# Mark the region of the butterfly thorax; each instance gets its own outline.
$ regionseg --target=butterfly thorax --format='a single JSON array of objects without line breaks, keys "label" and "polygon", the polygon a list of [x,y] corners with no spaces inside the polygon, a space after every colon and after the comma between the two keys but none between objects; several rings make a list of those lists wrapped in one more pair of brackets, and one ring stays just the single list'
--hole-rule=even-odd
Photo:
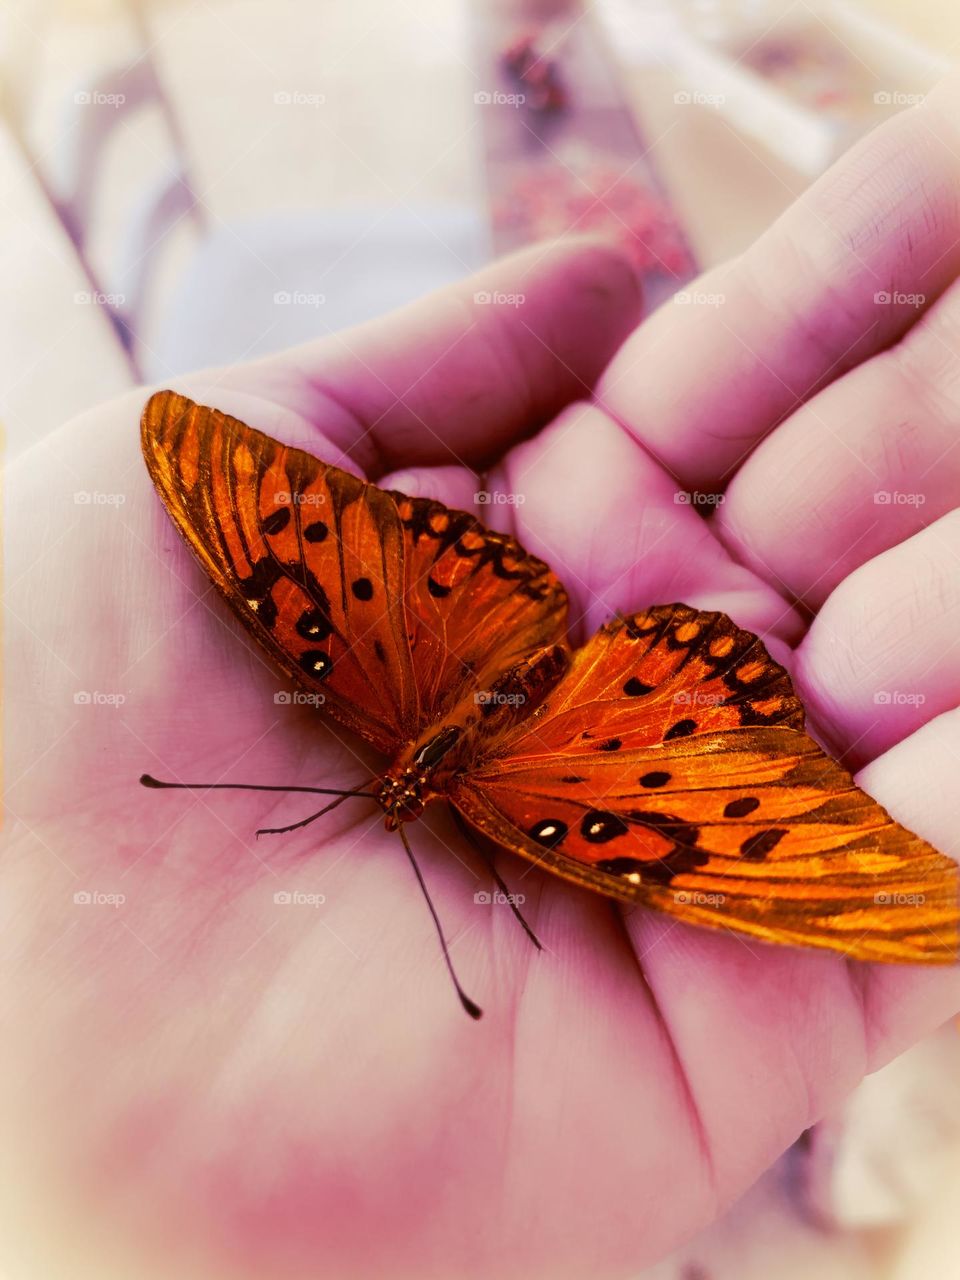
[{"label": "butterfly thorax", "polygon": [[528,721],[543,710],[545,697],[566,671],[570,655],[565,646],[553,645],[539,649],[456,703],[442,719],[432,724],[402,750],[377,786],[377,798],[386,815],[386,829],[394,830],[398,823],[416,820],[429,803],[445,796],[455,774],[476,766],[512,726]]}]

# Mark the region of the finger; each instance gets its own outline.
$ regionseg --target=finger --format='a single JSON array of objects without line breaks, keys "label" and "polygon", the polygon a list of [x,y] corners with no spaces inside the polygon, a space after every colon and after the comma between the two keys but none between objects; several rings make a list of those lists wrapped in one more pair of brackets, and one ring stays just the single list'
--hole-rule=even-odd
[{"label": "finger", "polygon": [[484,515],[486,494],[481,488],[481,483],[476,473],[462,467],[439,466],[435,467],[408,467],[381,477],[378,483],[383,488],[397,491],[411,497],[425,498],[442,503],[448,507],[469,512],[475,515],[485,523],[490,523]]},{"label": "finger", "polygon": [[[960,828],[957,823],[956,780],[960,759],[960,711],[950,711],[933,719],[871,763],[857,775],[857,781],[898,820],[946,854],[960,861]],[[878,1069],[921,1036],[960,1011],[960,968],[953,966],[947,969],[873,965],[862,968],[865,1023],[868,1035],[868,1071]]]},{"label": "finger", "polygon": [[505,501],[492,503],[493,519],[512,518],[510,527],[527,549],[547,560],[569,591],[574,635],[582,640],[615,613],[654,604],[681,601],[696,607],[721,609],[751,629],[792,637],[797,627],[797,617],[770,588],[732,561],[716,541],[687,492],[682,490],[621,427],[595,406],[572,405],[535,438],[513,449],[488,479],[488,488]]},{"label": "finger", "polygon": [[[956,125],[960,75],[946,79],[922,106],[900,114],[852,149],[784,214],[742,257],[704,277],[688,291],[689,304],[662,306],[622,348],[598,388],[602,403],[689,486],[721,485],[771,427],[822,386],[900,337],[918,317],[909,295],[922,293],[928,306],[960,271],[960,139]],[[896,299],[891,304],[877,305],[878,294]]]},{"label": "finger", "polygon": [[285,380],[284,400],[374,476],[394,466],[441,463],[483,467],[515,440],[528,435],[572,400],[589,394],[610,357],[639,317],[639,290],[632,267],[617,250],[595,241],[567,241],[547,247],[539,246],[500,261],[467,280],[363,326],[310,343],[250,367],[249,378]]},{"label": "finger", "polygon": [[795,670],[801,694],[816,720],[855,763],[869,760],[920,727],[926,721],[960,703],[960,514],[957,510],[859,568],[836,588],[813,622],[797,651]]},{"label": "finger", "polygon": [[960,287],[954,285],[897,345],[844,376],[804,405],[762,443],[734,478],[718,516],[717,531],[736,556],[777,585],[816,608],[852,570],[956,507],[960,490],[960,441],[956,429],[960,398],[955,350],[960,323]]}]

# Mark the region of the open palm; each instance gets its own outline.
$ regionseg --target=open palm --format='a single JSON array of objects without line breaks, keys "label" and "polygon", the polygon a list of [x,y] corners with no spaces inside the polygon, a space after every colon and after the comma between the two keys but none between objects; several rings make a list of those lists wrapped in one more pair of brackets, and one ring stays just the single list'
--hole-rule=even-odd
[{"label": "open palm", "polygon": [[[409,828],[466,988],[486,1009],[479,1025],[459,1011],[411,868],[370,800],[351,800],[305,831],[257,840],[253,831],[306,815],[312,796],[236,792],[146,793],[135,784],[142,770],[184,780],[354,787],[384,763],[303,705],[233,620],[167,522],[138,455],[139,391],[69,424],[12,469],[7,573],[8,815],[3,856],[8,1050],[0,1098],[11,1217],[6,1233],[38,1275],[67,1275],[62,1258],[83,1257],[102,1275],[305,1276],[620,1276],[662,1254],[707,1221],[862,1076],[960,1007],[956,972],[870,966],[703,932],[641,910],[626,912],[504,856],[497,865],[546,947],[537,954],[504,906],[476,900],[491,876],[442,811]],[[960,609],[956,355],[960,212],[951,86],[866,140],[750,251],[638,327],[634,281],[616,253],[589,244],[530,251],[399,315],[256,364],[193,377],[177,387],[329,462],[472,511],[479,486],[494,497],[480,514],[548,561],[569,589],[576,642],[616,611],[676,600],[729,613],[792,667],[817,733],[863,771],[862,784],[900,819],[948,853],[960,848],[951,789],[960,750],[958,620]]]}]

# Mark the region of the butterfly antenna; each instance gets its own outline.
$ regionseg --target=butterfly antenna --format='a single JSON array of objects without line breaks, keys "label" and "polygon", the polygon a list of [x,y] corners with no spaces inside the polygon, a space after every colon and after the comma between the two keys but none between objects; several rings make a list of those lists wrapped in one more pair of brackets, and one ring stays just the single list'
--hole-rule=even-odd
[{"label": "butterfly antenna", "polygon": [[281,834],[305,827],[320,817],[339,806],[345,799],[353,797],[376,798],[375,793],[364,789],[369,784],[363,784],[360,788],[349,790],[303,786],[284,786],[245,784],[194,784],[160,781],[147,774],[140,776],[140,784],[148,788],[163,789],[222,789],[279,792],[297,792],[317,794],[333,795],[337,797],[334,801],[304,819],[283,827],[258,829],[255,834],[258,838],[265,834]]},{"label": "butterfly antenna", "polygon": [[359,789],[340,794],[337,799],[326,805],[318,811],[299,821],[282,827],[257,829],[256,837],[267,834],[282,834],[306,827],[319,818],[336,808],[347,799],[355,796],[364,797],[373,797],[374,793]]},{"label": "butterfly antenna", "polygon": [[429,908],[440,942],[444,959],[457,994],[464,1009],[476,1021],[482,1017],[482,1011],[478,1005],[467,996],[460,984],[455,972],[437,912],[431,899],[421,872],[404,829],[404,825],[400,823],[397,828],[407,855],[416,875],[422,893]]},{"label": "butterfly antenna", "polygon": [[351,790],[305,786],[291,786],[221,783],[198,784],[194,783],[171,782],[159,780],[148,774],[142,774],[139,780],[144,787],[155,789],[181,789],[198,790],[221,789],[262,791],[267,792],[295,792],[332,795],[345,799],[351,796],[361,796],[371,798],[376,798],[374,793],[359,789]]}]

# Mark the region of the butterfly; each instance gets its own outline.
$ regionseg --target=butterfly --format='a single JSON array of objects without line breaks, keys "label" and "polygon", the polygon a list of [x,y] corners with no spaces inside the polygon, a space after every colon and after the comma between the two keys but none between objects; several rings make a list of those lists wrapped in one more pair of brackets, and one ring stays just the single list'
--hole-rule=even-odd
[{"label": "butterfly", "polygon": [[233,611],[290,678],[321,698],[324,711],[385,755],[389,763],[368,789],[295,788],[377,799],[388,829],[399,832],[431,909],[457,993],[473,1017],[481,1011],[462,991],[404,829],[435,801],[446,801],[482,849],[507,850],[568,881],[621,902],[654,908],[696,925],[733,930],[762,941],[833,949],[855,959],[881,961],[951,961],[958,950],[957,864],[894,821],[804,730],[804,711],[787,674],[756,637],[722,614],[669,603],[613,619],[575,652],[567,644],[567,594],[552,570],[510,537],[436,501],[384,490],[169,390],[151,396],[142,415],[142,447],[149,473],[173,522]]}]

